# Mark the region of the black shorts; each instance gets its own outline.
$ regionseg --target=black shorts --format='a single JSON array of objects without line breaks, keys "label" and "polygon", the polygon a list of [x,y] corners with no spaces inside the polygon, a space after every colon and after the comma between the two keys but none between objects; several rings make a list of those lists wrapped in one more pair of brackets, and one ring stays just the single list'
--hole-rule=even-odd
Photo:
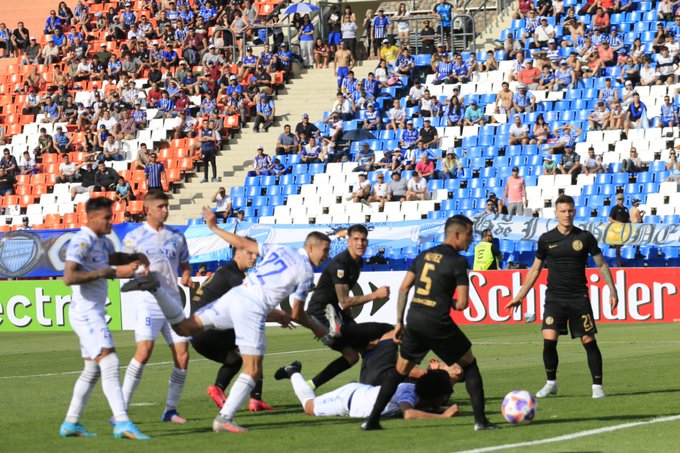
[{"label": "black shorts", "polygon": [[382,383],[383,379],[389,371],[395,368],[398,349],[398,345],[391,339],[387,339],[379,342],[374,349],[366,352],[363,356],[359,382],[363,384],[378,386]]},{"label": "black shorts", "polygon": [[228,330],[209,330],[195,334],[191,340],[191,344],[198,353],[209,359],[219,363],[224,363],[229,353],[238,349],[235,343],[235,333],[233,329]]},{"label": "black shorts", "polygon": [[420,364],[429,351],[433,352],[448,365],[458,362],[463,355],[471,349],[472,344],[466,336],[452,320],[446,321],[442,320],[420,319],[413,317],[409,317],[403,338],[400,353],[402,357],[416,364]]},{"label": "black shorts", "polygon": [[566,298],[558,298],[548,297],[545,302],[542,329],[545,330],[555,330],[561,335],[566,335],[568,330],[573,338],[580,338],[584,336],[593,336],[597,331],[592,309],[587,293],[580,297]]}]

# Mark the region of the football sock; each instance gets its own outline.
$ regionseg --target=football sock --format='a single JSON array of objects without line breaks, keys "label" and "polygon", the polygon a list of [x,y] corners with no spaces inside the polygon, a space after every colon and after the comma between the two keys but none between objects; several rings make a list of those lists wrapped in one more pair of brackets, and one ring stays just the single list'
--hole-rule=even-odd
[{"label": "football sock", "polygon": [[602,385],[603,369],[602,356],[599,348],[595,339],[592,341],[583,345],[586,351],[588,364],[591,373],[592,379],[593,384]]},{"label": "football sock", "polygon": [[240,371],[243,362],[240,357],[237,362],[230,364],[224,364],[218,371],[215,381],[215,385],[220,388],[224,391],[229,385],[234,376]]},{"label": "football sock", "polygon": [[294,391],[304,410],[306,402],[315,398],[315,393],[313,389],[308,385],[301,373],[294,373],[290,378],[292,386]]},{"label": "football sock", "polygon": [[100,376],[99,365],[94,361],[89,360],[84,362],[84,368],[76,382],[74,388],[71,402],[69,406],[65,420],[73,423],[77,423],[84,407],[85,407],[96,384]]},{"label": "football sock", "polygon": [[485,398],[482,378],[475,358],[471,364],[463,368],[465,376],[465,381],[466,389],[469,394],[475,420],[476,423],[486,423],[485,408]]},{"label": "football sock", "polygon": [[544,365],[548,381],[556,381],[556,376],[558,364],[557,341],[544,339],[543,357]]},{"label": "football sock", "polygon": [[386,323],[370,322],[364,323],[355,323],[343,324],[341,327],[341,333],[344,344],[356,349],[365,347],[370,342],[380,338],[387,332],[393,329],[392,325]]},{"label": "football sock", "polygon": [[395,369],[391,369],[386,375],[380,387],[380,389],[372,410],[366,422],[370,425],[374,425],[379,423],[380,415],[389,402],[396,391],[399,384],[407,377],[402,375]]},{"label": "football sock", "polygon": [[123,398],[124,398],[126,408],[129,408],[130,403],[132,396],[136,390],[141,380],[144,368],[145,365],[140,363],[134,358],[132,358],[127,368],[122,387]]},{"label": "football sock", "polygon": [[252,390],[255,386],[255,382],[253,378],[247,374],[241,373],[230,390],[227,400],[219,413],[228,420],[232,420],[235,414],[241,406]]},{"label": "football sock", "polygon": [[171,325],[177,324],[186,318],[181,302],[176,300],[162,287],[159,287],[150,293],[155,297],[164,316]]},{"label": "football sock", "polygon": [[351,368],[353,366],[345,358],[341,356],[332,362],[328,365],[318,374],[312,380],[315,389],[317,388],[343,372]]},{"label": "football sock", "polygon": [[250,397],[255,399],[260,400],[262,399],[262,395],[263,379],[264,378],[260,377],[255,384],[255,386],[250,393]]},{"label": "football sock", "polygon": [[116,353],[110,353],[99,361],[99,365],[102,381],[102,388],[113,414],[115,422],[120,422],[129,421],[126,410],[119,378],[119,360]]},{"label": "football sock", "polygon": [[187,370],[174,367],[169,381],[167,397],[165,411],[176,410],[183,390],[187,374]]}]

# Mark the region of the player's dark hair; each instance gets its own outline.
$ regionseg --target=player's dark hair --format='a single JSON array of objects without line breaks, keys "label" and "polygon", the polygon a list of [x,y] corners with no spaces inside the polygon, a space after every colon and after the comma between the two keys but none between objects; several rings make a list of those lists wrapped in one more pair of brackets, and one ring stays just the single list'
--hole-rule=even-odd
[{"label": "player's dark hair", "polygon": [[368,234],[368,229],[362,224],[355,224],[350,227],[347,231],[347,235],[348,237],[355,233],[359,233],[367,236]]},{"label": "player's dark hair", "polygon": [[96,198],[91,198],[86,202],[85,207],[86,213],[90,214],[89,213],[104,209],[111,209],[113,201],[105,197],[100,197]]},{"label": "player's dark hair", "polygon": [[313,242],[331,242],[331,240],[329,236],[323,233],[315,231],[314,231],[310,233],[309,233],[306,238],[304,244],[305,246]]},{"label": "player's dark hair", "polygon": [[575,205],[575,203],[574,198],[570,196],[565,194],[560,194],[562,195],[559,195],[555,202],[555,207],[559,204],[568,204]]},{"label": "player's dark hair", "polygon": [[145,197],[145,201],[156,201],[160,200],[164,201],[168,201],[169,199],[168,195],[166,193],[159,189],[150,189]]},{"label": "player's dark hair", "polygon": [[428,372],[417,380],[415,386],[415,392],[422,401],[429,401],[442,396],[448,396],[453,392],[451,380],[449,374],[444,370],[428,370]]},{"label": "player's dark hair", "polygon": [[447,232],[451,229],[455,227],[460,227],[465,230],[469,224],[470,227],[474,223],[467,217],[463,215],[455,215],[446,220],[445,226],[445,232]]}]

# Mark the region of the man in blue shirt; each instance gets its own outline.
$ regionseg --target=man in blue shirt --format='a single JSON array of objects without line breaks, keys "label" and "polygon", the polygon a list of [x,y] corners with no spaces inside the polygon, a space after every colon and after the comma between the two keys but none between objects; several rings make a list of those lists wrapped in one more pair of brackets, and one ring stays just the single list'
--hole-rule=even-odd
[{"label": "man in blue shirt", "polygon": [[382,40],[388,37],[387,32],[387,28],[391,23],[389,19],[384,14],[384,10],[379,8],[377,16],[374,17],[372,26],[373,28],[373,46],[374,56],[377,56],[381,45]]},{"label": "man in blue shirt", "polygon": [[273,123],[275,116],[275,106],[274,101],[270,99],[268,95],[262,94],[256,108],[256,119],[253,128],[254,132],[259,133],[261,124],[266,133]]},{"label": "man in blue shirt", "polygon": [[149,157],[150,161],[146,166],[144,170],[147,180],[149,190],[156,189],[164,191],[163,186],[167,184],[167,179],[164,166],[161,162],[157,162],[157,153],[151,153]]},{"label": "man in blue shirt", "polygon": [[453,6],[445,0],[440,0],[439,3],[434,6],[433,12],[439,16],[438,30],[437,34],[441,36],[442,30],[445,35],[447,42],[450,38],[451,32],[452,16],[453,10]]}]

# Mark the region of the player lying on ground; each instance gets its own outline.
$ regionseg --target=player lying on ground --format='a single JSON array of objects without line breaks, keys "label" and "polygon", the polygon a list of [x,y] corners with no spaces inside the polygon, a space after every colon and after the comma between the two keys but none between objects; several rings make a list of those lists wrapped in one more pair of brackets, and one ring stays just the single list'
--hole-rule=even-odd
[{"label": "player lying on ground", "polygon": [[[331,392],[316,396],[313,389],[308,385],[300,371],[302,366],[298,361],[277,371],[274,377],[278,380],[287,378],[291,380],[292,387],[306,414],[314,416],[346,416],[354,418],[364,418],[369,415],[379,393],[381,387],[358,383],[349,383]],[[442,409],[443,405],[447,403],[452,392],[452,384],[448,373],[443,370],[430,370],[414,383],[401,383],[392,397],[381,413],[381,417],[402,416],[406,419],[447,418],[454,416],[458,411],[458,406],[454,404],[446,409]]]},{"label": "player lying on ground", "polygon": [[60,428],[60,436],[65,437],[90,437],[95,435],[86,430],[79,420],[82,413],[100,376],[102,380],[102,388],[113,414],[114,427],[113,431],[114,437],[141,440],[149,439],[129,420],[119,380],[119,362],[112,336],[107,324],[105,305],[108,294],[108,279],[132,277],[140,266],[150,264],[144,255],[115,253],[113,243],[106,235],[111,234],[112,222],[112,201],[106,198],[89,199],[85,206],[89,226],[83,226],[71,239],[66,254],[63,283],[72,288],[72,298],[69,311],[69,320],[72,328],[79,338],[81,353],[84,360],[84,368],[75,385],[66,417]]},{"label": "player lying on ground", "polygon": [[536,281],[545,262],[548,270],[547,286],[542,328],[544,343],[543,358],[547,379],[546,385],[535,394],[539,398],[557,394],[557,374],[558,360],[557,345],[559,335],[567,334],[567,324],[572,338],[580,338],[585,350],[592,379],[592,398],[604,398],[605,394],[602,384],[603,374],[602,356],[595,338],[597,330],[589,297],[585,270],[589,253],[592,257],[610,291],[609,303],[613,311],[618,306],[618,297],[610,269],[599,248],[596,239],[590,232],[580,229],[573,224],[576,210],[573,197],[560,194],[555,203],[555,214],[559,225],[539,237],[535,260],[526,277],[526,281],[514,299],[506,305],[506,309],[511,311],[521,306],[523,300]]},{"label": "player lying on ground", "polygon": [[[177,285],[178,277],[177,270],[181,269],[181,284],[193,288],[187,243],[183,233],[165,224],[169,214],[168,205],[168,196],[160,190],[152,189],[147,194],[144,200],[144,207],[146,214],[146,222],[126,235],[123,241],[123,253],[143,253],[149,260],[148,270],[154,272],[158,277],[161,287],[175,303],[175,309],[183,313],[181,297]],[[178,413],[177,408],[186,380],[189,359],[188,338],[177,335],[171,328],[155,298],[147,292],[137,291],[129,294],[135,301],[135,312],[136,316],[135,329],[136,351],[127,368],[122,388],[127,409],[141,380],[145,365],[151,357],[158,334],[162,334],[171,350],[174,366],[169,380],[165,408],[161,418],[162,422],[187,423]]]},{"label": "player lying on ground", "polygon": [[[450,317],[450,308],[461,311],[467,308],[469,300],[468,262],[459,252],[467,249],[473,240],[471,220],[460,214],[448,219],[445,224],[445,239],[443,243],[419,254],[407,272],[400,287],[397,310],[397,323],[395,327],[395,341],[401,344],[396,366],[382,380],[379,393],[375,401],[375,406],[361,428],[365,430],[381,429],[379,418],[401,382],[408,376],[411,369],[425,357],[430,349],[447,364],[458,363],[464,369],[466,389],[470,397],[475,419],[474,430],[497,429],[486,417],[484,393],[482,377],[473,354],[470,341]],[[408,313],[406,327],[404,327],[404,314],[409,291],[416,286]],[[457,300],[452,298],[457,293]]]},{"label": "player lying on ground", "polygon": [[[209,329],[225,330],[235,329],[236,344],[239,348],[243,362],[243,370],[230,390],[227,400],[213,424],[213,431],[243,432],[247,430],[234,423],[233,417],[255,386],[262,374],[262,364],[266,346],[265,325],[268,314],[283,300],[293,295],[292,320],[313,331],[315,337],[320,338],[327,334],[328,330],[307,316],[303,309],[308,293],[312,290],[314,277],[312,265],[319,266],[328,258],[330,247],[330,238],[323,233],[313,232],[308,235],[301,249],[269,244],[257,244],[245,238],[218,228],[215,214],[207,207],[203,207],[203,214],[207,225],[213,232],[236,248],[241,248],[262,256],[262,262],[247,276],[242,285],[231,289],[228,293],[201,309],[190,317],[173,323],[173,329],[182,336],[190,336],[199,331]],[[141,278],[130,284],[130,288],[151,290],[163,308],[163,296],[151,272],[149,278]]]},{"label": "player lying on ground", "polygon": [[389,298],[389,287],[383,286],[368,294],[351,296],[350,291],[358,281],[363,263],[363,256],[368,245],[368,230],[364,225],[356,224],[347,229],[347,249],[337,255],[327,264],[320,277],[313,292],[306,313],[329,328],[330,339],[321,341],[342,355],[329,364],[310,381],[313,388],[317,388],[351,367],[358,362],[360,353],[370,341],[380,338],[384,333],[393,329],[391,324],[373,322],[356,323],[351,313],[351,308],[376,300]]},{"label": "player lying on ground", "polygon": [[[226,401],[225,390],[229,385],[234,376],[240,371],[243,361],[236,345],[234,328],[227,330],[209,330],[194,334],[191,340],[192,345],[198,353],[209,359],[222,364],[216,375],[215,384],[208,387],[207,393],[217,405],[221,409]],[[193,314],[201,308],[225,294],[234,287],[238,286],[243,282],[247,271],[253,268],[258,258],[258,254],[244,249],[234,249],[232,261],[218,268],[201,286],[194,295],[191,302],[191,313]],[[250,394],[249,411],[274,410],[271,406],[262,401],[262,377],[260,377]],[[283,326],[288,327],[291,319],[288,314],[278,309],[272,309],[266,321],[279,323]],[[251,238],[245,238],[254,242]]]}]

